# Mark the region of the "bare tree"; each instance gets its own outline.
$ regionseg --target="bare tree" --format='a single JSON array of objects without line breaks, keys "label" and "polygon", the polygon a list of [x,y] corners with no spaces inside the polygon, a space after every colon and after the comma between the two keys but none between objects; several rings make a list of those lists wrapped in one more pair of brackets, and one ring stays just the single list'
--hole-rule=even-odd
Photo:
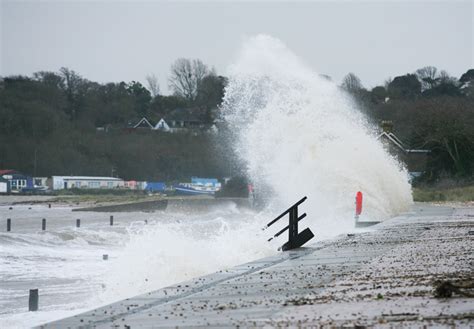
[{"label": "bare tree", "polygon": [[182,97],[190,101],[194,101],[196,99],[199,87],[204,77],[212,73],[206,65],[201,60],[197,59],[192,60],[183,58],[180,58],[175,61],[171,67],[171,75],[169,79],[169,85],[175,95]]},{"label": "bare tree", "polygon": [[451,76],[447,71],[443,70],[442,70],[439,75],[439,80],[441,84],[450,84],[457,85],[457,79]]},{"label": "bare tree", "polygon": [[419,80],[422,85],[422,91],[433,88],[434,87],[438,84],[440,80],[440,76],[439,75],[436,67],[431,66],[427,66],[417,70],[415,73]]},{"label": "bare tree", "polygon": [[156,78],[155,74],[150,74],[152,75],[147,75],[146,78],[148,88],[153,98],[159,95],[160,93],[160,89],[157,77]]},{"label": "bare tree", "polygon": [[341,87],[347,91],[352,92],[357,92],[364,88],[363,87],[360,79],[353,73],[349,73],[343,78],[342,82]]}]

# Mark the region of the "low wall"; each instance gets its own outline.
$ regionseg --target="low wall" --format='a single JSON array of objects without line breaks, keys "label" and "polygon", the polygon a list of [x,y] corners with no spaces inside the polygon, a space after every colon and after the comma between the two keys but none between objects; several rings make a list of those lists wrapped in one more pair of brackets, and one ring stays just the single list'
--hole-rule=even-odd
[{"label": "low wall", "polygon": [[252,208],[252,204],[248,198],[200,198],[185,197],[181,198],[174,198],[152,201],[146,201],[131,203],[93,207],[79,208],[73,209],[73,211],[84,211],[107,212],[134,212],[138,211],[147,212],[152,212],[160,210],[174,212],[207,212],[222,207],[231,207],[235,206],[239,208]]},{"label": "low wall", "polygon": [[167,206],[168,200],[163,199],[165,200],[147,201],[112,205],[92,207],[80,208],[73,209],[72,211],[84,211],[105,212],[134,212],[138,211],[149,212],[153,212],[159,210],[165,210]]}]

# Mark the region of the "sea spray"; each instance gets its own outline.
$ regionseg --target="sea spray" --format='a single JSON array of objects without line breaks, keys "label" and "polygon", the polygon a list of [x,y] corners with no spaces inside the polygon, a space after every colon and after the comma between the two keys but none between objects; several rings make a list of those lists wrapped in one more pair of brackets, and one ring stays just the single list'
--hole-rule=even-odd
[{"label": "sea spray", "polygon": [[375,131],[347,95],[331,81],[316,74],[309,68],[279,40],[264,34],[246,40],[236,62],[230,67],[229,80],[222,107],[224,119],[233,135],[234,146],[257,190],[272,194],[273,202],[279,208],[289,205],[305,195],[309,198],[306,208],[308,213],[307,224],[324,235],[338,234],[353,227],[354,199],[356,192],[360,190],[364,193],[364,211],[361,219],[384,220],[407,209],[412,201],[411,190],[406,170],[387,152],[376,138]]},{"label": "sea spray", "polygon": [[104,289],[100,299],[105,303],[147,292],[173,284],[224,269],[270,255],[276,252],[277,245],[267,243],[265,234],[260,229],[264,224],[268,217],[250,210],[238,209],[234,206],[224,206],[207,213],[163,213],[154,215],[147,225],[135,225],[130,227],[128,246],[110,260],[110,269],[104,280]]},{"label": "sea spray", "polygon": [[[114,215],[115,222],[112,228],[109,224],[109,216],[91,212],[81,213],[85,225],[78,229],[73,225],[78,213],[71,213],[70,208],[46,210],[44,206],[33,206],[33,214],[23,220],[23,232],[0,233],[0,278],[3,283],[0,288],[0,322],[8,327],[26,328],[84,311],[190,279],[274,254],[281,241],[270,243],[266,241],[270,234],[260,229],[271,215],[263,213],[257,213],[250,209],[240,208],[230,202],[213,208],[206,212],[181,211],[177,210],[151,213],[126,213]],[[38,287],[40,291],[40,308],[38,312],[26,312],[24,294],[32,287]],[[58,219],[50,231],[41,232],[37,220],[47,213],[51,217]],[[102,254],[109,254],[108,260],[104,262]],[[0,215],[9,210],[0,209]]]}]

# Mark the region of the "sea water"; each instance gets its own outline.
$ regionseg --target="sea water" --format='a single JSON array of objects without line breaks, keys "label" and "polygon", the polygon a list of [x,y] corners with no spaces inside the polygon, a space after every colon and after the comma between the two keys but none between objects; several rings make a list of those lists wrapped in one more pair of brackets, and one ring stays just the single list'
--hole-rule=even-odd
[{"label": "sea water", "polygon": [[[299,210],[308,214],[300,227],[310,227],[318,240],[354,230],[354,200],[357,190],[364,193],[363,220],[383,220],[406,210],[412,201],[406,170],[386,152],[376,137],[376,130],[370,126],[351,100],[334,82],[321,77],[307,66],[280,41],[268,36],[260,35],[246,40],[228,73],[229,79],[222,108],[223,120],[230,130],[233,150],[237,153],[243,169],[260,195],[264,192],[269,204],[262,210],[258,211],[227,205],[197,213],[176,211],[168,212],[115,214],[115,226],[109,226],[108,214],[71,212],[70,207],[48,209],[45,205],[16,206],[11,211],[8,206],[0,206],[0,219],[12,218],[12,233],[0,228],[0,327],[30,327],[194,277],[273,254],[284,241],[284,235],[268,244],[267,239],[285,224],[281,222],[265,232],[260,227],[305,195],[309,197]],[[39,288],[39,312],[27,312],[28,289]],[[41,218],[47,218],[47,231],[41,232]],[[82,219],[81,228],[75,228],[75,217]],[[109,254],[109,261],[102,260],[102,254]]]},{"label": "sea water", "polygon": [[[245,208],[239,208],[234,204],[230,203],[197,213],[186,211],[161,211],[153,213],[114,213],[114,226],[109,225],[109,213],[72,212],[70,207],[48,207],[44,205],[15,205],[11,211],[9,206],[0,206],[0,218],[12,218],[12,231],[7,233],[2,227],[0,235],[0,328],[29,327],[67,316],[198,276],[270,255],[276,251],[278,245],[266,243],[267,233],[260,230],[268,217]],[[39,312],[28,312],[28,290],[39,288]],[[41,230],[41,218],[47,218],[46,232]],[[76,218],[81,218],[81,227],[76,227]],[[101,259],[105,253],[109,256],[108,260]]]}]

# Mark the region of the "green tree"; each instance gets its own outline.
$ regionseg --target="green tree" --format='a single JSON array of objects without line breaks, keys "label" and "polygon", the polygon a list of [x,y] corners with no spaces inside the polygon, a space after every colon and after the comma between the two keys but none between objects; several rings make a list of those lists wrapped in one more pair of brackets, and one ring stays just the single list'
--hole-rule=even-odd
[{"label": "green tree", "polygon": [[133,81],[127,85],[127,90],[129,94],[133,97],[134,105],[134,109],[136,113],[140,116],[145,116],[147,115],[151,100],[151,96],[150,91],[144,87],[140,82]]},{"label": "green tree", "polygon": [[196,100],[195,104],[198,106],[203,106],[207,108],[214,108],[221,104],[222,100],[224,96],[225,88],[228,82],[227,78],[222,76],[218,76],[211,74],[204,77],[198,88]]},{"label": "green tree", "polygon": [[448,97],[444,96],[435,98],[417,101],[409,110],[413,113],[412,118],[414,126],[412,140],[417,146],[430,149],[432,152],[430,159],[430,169],[435,176],[444,171],[456,176],[465,177],[474,174],[474,131],[472,128],[474,124],[474,104],[466,99],[458,97]]},{"label": "green tree", "polygon": [[407,74],[403,76],[397,76],[388,84],[387,91],[390,98],[399,99],[415,99],[421,95],[421,84],[418,79],[416,75],[412,74]]},{"label": "green tree", "polygon": [[384,103],[386,98],[388,95],[386,90],[385,87],[381,86],[375,86],[371,91],[371,101],[375,104],[377,104]]}]

